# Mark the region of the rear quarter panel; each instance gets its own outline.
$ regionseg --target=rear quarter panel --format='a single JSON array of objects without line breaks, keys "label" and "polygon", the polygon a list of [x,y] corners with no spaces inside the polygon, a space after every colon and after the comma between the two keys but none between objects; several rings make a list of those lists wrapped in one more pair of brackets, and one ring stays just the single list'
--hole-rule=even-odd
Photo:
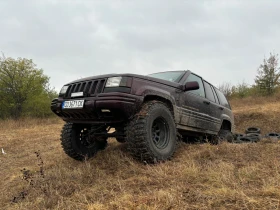
[{"label": "rear quarter panel", "polygon": [[234,116],[232,112],[233,111],[227,108],[224,108],[224,110],[221,116],[222,122],[223,120],[227,120],[227,121],[231,122],[231,132],[234,133],[235,131]]}]

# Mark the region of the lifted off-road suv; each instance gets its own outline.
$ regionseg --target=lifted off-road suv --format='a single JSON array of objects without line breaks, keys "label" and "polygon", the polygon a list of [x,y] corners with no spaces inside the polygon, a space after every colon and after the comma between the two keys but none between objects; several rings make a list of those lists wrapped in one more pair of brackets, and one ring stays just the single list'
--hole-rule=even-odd
[{"label": "lifted off-road suv", "polygon": [[[94,156],[97,151],[106,148],[108,137],[115,137],[118,142],[127,142],[127,146],[132,156],[141,161],[152,163],[170,159],[174,153],[179,140],[197,136],[203,136],[213,143],[217,143],[221,140],[232,141],[234,125],[233,115],[229,104],[224,95],[216,88],[191,71],[170,71],[143,76],[132,74],[114,74],[91,77],[77,80],[65,85],[61,90],[58,98],[52,101],[51,110],[66,122],[62,130],[61,136],[62,146],[66,154],[75,159],[80,160]],[[115,128],[114,132],[108,132],[111,128]]]}]

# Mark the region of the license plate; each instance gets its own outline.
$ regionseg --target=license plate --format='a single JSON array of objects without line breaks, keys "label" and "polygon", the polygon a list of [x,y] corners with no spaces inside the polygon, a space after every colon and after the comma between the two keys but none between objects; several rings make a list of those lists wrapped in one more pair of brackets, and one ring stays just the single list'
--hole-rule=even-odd
[{"label": "license plate", "polygon": [[83,108],[84,104],[84,100],[73,100],[69,101],[64,101],[62,105],[62,109],[70,109]]}]

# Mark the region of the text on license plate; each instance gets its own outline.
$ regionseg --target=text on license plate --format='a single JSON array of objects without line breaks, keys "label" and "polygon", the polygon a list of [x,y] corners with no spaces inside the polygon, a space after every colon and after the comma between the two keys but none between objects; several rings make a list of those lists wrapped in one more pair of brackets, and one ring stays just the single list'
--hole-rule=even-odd
[{"label": "text on license plate", "polygon": [[84,100],[73,100],[71,101],[64,101],[62,105],[63,110],[64,109],[79,108],[83,108],[84,104]]}]

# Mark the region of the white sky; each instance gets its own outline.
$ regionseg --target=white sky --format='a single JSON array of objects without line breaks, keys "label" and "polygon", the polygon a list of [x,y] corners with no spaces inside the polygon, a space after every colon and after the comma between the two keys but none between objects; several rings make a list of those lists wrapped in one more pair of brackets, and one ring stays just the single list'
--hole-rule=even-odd
[{"label": "white sky", "polygon": [[161,0],[56,0],[0,0],[0,50],[8,57],[21,57],[30,58],[51,78],[50,82],[58,91],[64,83],[83,77],[108,73],[127,73],[146,74],[161,71],[183,69],[190,69],[215,85],[227,82],[234,84],[244,82],[253,84],[258,67],[265,56],[269,56],[270,52],[280,52],[280,0],[274,0]]}]

